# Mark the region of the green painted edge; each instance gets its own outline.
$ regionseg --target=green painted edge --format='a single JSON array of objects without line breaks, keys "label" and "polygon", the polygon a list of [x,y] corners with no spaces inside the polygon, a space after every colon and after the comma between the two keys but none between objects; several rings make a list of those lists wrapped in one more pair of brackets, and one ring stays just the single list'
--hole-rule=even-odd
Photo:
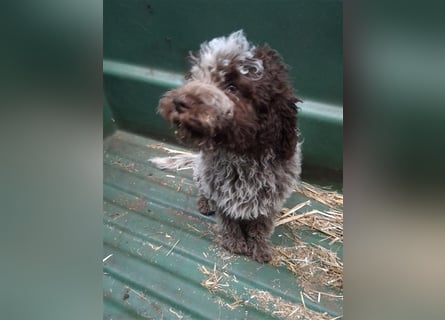
[{"label": "green painted edge", "polygon": [[125,63],[115,61],[105,60],[104,58],[103,65],[103,72],[108,75],[112,75],[117,77],[140,81],[147,82],[145,83],[159,85],[171,88],[179,86],[183,83],[183,76],[176,73],[155,69],[147,67],[143,67]]},{"label": "green painted edge", "polygon": [[298,105],[301,109],[301,114],[307,117],[314,117],[324,119],[329,122],[335,123],[342,126],[343,122],[343,110],[342,106],[326,104],[314,101],[306,101],[304,100],[302,104]]}]

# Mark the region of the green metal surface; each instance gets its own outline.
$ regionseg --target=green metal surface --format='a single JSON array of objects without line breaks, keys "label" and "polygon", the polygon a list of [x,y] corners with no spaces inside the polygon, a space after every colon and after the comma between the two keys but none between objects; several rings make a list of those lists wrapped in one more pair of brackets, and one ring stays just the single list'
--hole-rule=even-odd
[{"label": "green metal surface", "polygon": [[[230,255],[213,243],[213,233],[214,217],[204,217],[196,211],[196,190],[189,170],[174,172],[159,171],[147,161],[153,156],[168,155],[160,146],[159,141],[120,131],[105,140],[104,165],[104,257],[111,255],[104,263],[104,319],[136,319],[140,318],[161,319],[273,319],[272,314],[261,310],[261,305],[247,306],[240,305],[233,309],[226,307],[235,301],[232,295],[219,292],[212,293],[200,283],[207,278],[199,268],[203,266],[209,270],[217,269],[226,272],[228,288],[237,296],[248,299],[250,290],[264,290],[293,303],[302,303],[297,278],[285,268],[259,264],[244,257]],[[314,303],[306,299],[305,304],[308,308],[336,316],[341,314],[342,301],[329,299]],[[308,229],[301,231],[300,237],[305,241],[319,244],[332,250],[342,257],[342,248],[341,244],[328,245],[323,236]],[[275,245],[290,245],[290,232],[286,226],[279,226],[274,233],[273,241]],[[308,199],[295,192],[288,201],[289,206]],[[322,204],[312,203],[315,208],[323,208]],[[163,144],[169,149],[178,147]]]}]

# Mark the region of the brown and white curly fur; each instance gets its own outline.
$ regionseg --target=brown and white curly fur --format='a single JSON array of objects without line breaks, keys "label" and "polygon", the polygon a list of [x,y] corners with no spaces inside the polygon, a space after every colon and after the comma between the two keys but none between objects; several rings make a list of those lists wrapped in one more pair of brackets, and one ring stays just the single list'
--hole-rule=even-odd
[{"label": "brown and white curly fur", "polygon": [[224,37],[220,37],[202,44],[198,53],[190,56],[192,66],[184,85],[168,92],[160,99],[159,111],[162,116],[177,127],[175,133],[178,141],[200,152],[193,155],[151,159],[161,169],[176,169],[186,165],[193,165],[194,178],[200,193],[198,203],[198,210],[205,215],[216,212],[220,243],[228,251],[249,256],[259,262],[268,262],[271,258],[270,238],[274,228],[274,220],[284,202],[298,182],[301,169],[301,144],[298,140],[296,98],[287,76],[287,69],[278,53],[267,45],[256,48],[250,44],[241,30]]}]

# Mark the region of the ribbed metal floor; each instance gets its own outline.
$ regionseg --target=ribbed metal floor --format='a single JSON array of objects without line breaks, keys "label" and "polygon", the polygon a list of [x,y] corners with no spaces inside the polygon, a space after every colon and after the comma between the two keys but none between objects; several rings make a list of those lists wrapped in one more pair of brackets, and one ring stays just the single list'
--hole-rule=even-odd
[{"label": "ribbed metal floor", "polygon": [[[230,255],[213,243],[213,230],[214,218],[203,216],[196,211],[196,191],[191,178],[191,170],[175,172],[160,171],[147,162],[152,156],[168,155],[168,148],[181,149],[176,146],[162,144],[158,141],[119,131],[105,141],[104,162],[104,294],[104,319],[272,319],[280,315],[273,307],[267,308],[256,300],[255,292],[266,291],[272,295],[297,305],[303,303],[296,276],[285,268],[259,264],[244,257]],[[333,318],[342,314],[342,300],[322,299],[318,304],[307,299],[303,302],[305,307],[320,312],[328,312]],[[285,226],[278,226],[273,238],[274,245],[291,245]],[[301,239],[317,244],[323,237],[309,229],[301,232]],[[218,289],[211,293],[202,283],[211,280],[213,274],[217,275]],[[287,201],[288,207],[308,199],[296,193]],[[341,255],[342,245],[336,244],[330,247]],[[327,246],[326,240],[320,245]],[[241,304],[240,300],[250,302]]]}]

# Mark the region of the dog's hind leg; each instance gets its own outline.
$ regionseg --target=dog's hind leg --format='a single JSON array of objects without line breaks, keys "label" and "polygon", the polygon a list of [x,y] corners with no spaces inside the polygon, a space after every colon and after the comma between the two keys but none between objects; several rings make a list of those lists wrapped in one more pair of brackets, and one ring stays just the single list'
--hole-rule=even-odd
[{"label": "dog's hind leg", "polygon": [[270,238],[274,229],[273,219],[264,215],[260,215],[258,218],[251,220],[245,220],[243,223],[243,228],[246,235],[248,250],[248,255],[258,262],[262,263],[270,261],[272,257],[272,250],[271,245]]},{"label": "dog's hind leg", "polygon": [[232,253],[241,254],[247,254],[248,250],[245,235],[241,227],[239,220],[233,219],[228,217],[223,213],[217,209],[217,217],[218,237],[217,239],[221,246],[227,250]]}]

